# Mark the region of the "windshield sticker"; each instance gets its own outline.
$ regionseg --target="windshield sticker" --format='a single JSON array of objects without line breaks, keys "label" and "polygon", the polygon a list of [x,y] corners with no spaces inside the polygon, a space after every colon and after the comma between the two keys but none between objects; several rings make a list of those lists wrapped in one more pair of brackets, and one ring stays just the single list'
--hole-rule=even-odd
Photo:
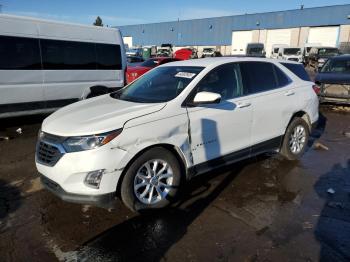
[{"label": "windshield sticker", "polygon": [[175,77],[186,78],[191,79],[196,75],[195,73],[183,72],[178,72],[175,76]]}]

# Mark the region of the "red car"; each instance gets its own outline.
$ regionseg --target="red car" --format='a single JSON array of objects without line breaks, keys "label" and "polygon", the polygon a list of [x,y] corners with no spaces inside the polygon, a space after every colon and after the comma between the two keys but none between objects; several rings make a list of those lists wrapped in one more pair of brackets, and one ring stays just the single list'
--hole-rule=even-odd
[{"label": "red car", "polygon": [[196,49],[192,48],[183,48],[178,50],[174,53],[173,57],[182,60],[186,60],[198,58],[197,51]]},{"label": "red car", "polygon": [[151,58],[142,63],[141,65],[133,67],[128,67],[127,70],[126,74],[127,84],[135,80],[141,76],[155,67],[156,67],[163,64],[175,61],[180,61],[181,59],[165,57],[158,57],[154,58]]}]

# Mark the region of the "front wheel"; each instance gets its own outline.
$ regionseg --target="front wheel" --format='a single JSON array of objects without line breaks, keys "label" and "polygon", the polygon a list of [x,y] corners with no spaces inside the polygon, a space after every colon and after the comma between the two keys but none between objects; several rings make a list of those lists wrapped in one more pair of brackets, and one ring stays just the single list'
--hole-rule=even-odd
[{"label": "front wheel", "polygon": [[282,146],[280,151],[283,156],[289,160],[299,160],[302,156],[306,150],[309,139],[309,128],[307,123],[301,118],[294,118],[289,125],[286,131],[283,141]]},{"label": "front wheel", "polygon": [[169,151],[163,148],[152,148],[144,153],[135,160],[133,162],[127,170],[121,185],[121,196],[122,200],[127,207],[133,211],[140,211],[148,209],[157,209],[166,207],[175,197],[179,188],[181,180],[181,170],[177,158]]}]

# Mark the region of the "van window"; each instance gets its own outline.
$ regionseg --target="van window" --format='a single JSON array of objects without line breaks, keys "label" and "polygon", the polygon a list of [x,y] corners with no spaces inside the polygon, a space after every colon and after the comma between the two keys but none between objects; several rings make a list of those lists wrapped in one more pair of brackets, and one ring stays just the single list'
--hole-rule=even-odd
[{"label": "van window", "polygon": [[120,70],[122,66],[121,63],[121,54],[119,45],[105,44],[99,44],[83,42],[69,41],[53,40],[44,39],[40,40],[42,51],[43,68],[47,70],[85,70],[108,69]]},{"label": "van window", "polygon": [[297,76],[301,79],[305,81],[311,81],[309,76],[304,68],[302,64],[283,63],[282,63],[281,64],[291,71]]},{"label": "van window", "polygon": [[40,53],[39,46],[39,39],[20,37],[0,36],[0,70],[36,70],[41,69]]},{"label": "van window", "polygon": [[235,63],[236,64],[227,64],[219,66],[211,71],[201,80],[197,86],[197,91],[196,93],[204,91],[209,92],[217,93],[221,95],[222,100],[232,99],[232,98],[240,96],[243,93],[241,92],[242,88],[240,72],[239,64]]},{"label": "van window", "polygon": [[97,69],[98,69],[122,70],[121,53],[120,45],[106,44],[96,44],[97,65]]},{"label": "van window", "polygon": [[275,75],[274,65],[270,63],[264,62],[241,62],[240,65],[244,90],[244,95],[252,94],[266,91],[271,90],[277,88],[277,85]]}]

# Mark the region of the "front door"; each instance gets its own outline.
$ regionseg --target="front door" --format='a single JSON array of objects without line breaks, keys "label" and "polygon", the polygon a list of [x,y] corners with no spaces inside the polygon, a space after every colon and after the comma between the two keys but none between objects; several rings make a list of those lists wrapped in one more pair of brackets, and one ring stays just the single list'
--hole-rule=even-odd
[{"label": "front door", "polygon": [[249,100],[241,96],[243,91],[239,65],[235,63],[230,63],[218,67],[209,72],[199,83],[196,87],[196,93],[204,91],[217,93],[221,95],[221,102],[217,104],[207,105],[202,105],[187,108],[190,123],[191,147],[194,165],[197,165],[212,160],[217,160],[224,164],[230,161],[232,157],[240,158],[249,155],[250,147],[250,138],[252,114],[252,108]]}]

